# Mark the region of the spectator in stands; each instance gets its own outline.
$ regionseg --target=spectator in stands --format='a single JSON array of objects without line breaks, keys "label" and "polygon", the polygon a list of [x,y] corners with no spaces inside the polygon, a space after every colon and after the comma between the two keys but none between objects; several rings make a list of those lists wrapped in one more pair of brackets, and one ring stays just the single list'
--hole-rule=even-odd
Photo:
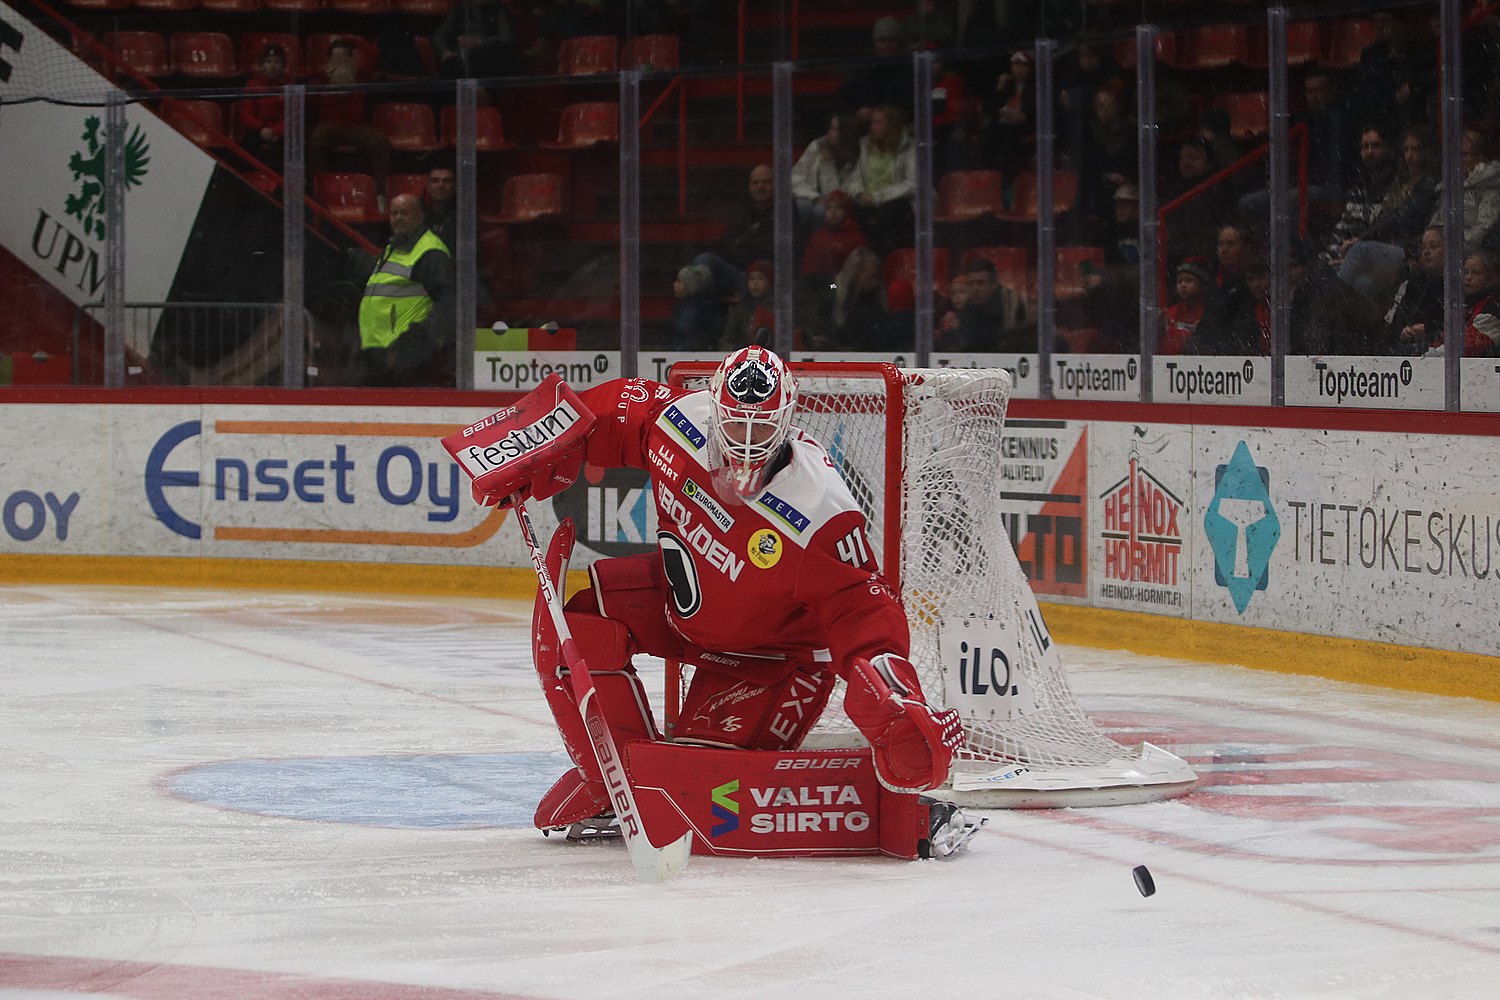
[{"label": "spectator in stands", "polygon": [[[1173,254],[1209,256],[1214,253],[1219,229],[1231,219],[1232,205],[1227,186],[1221,182],[1197,193],[1168,212],[1165,222],[1167,242]],[[1207,180],[1214,173],[1209,143],[1200,136],[1189,136],[1179,145],[1176,173],[1162,184],[1159,197],[1161,206],[1167,207]]]},{"label": "spectator in stands", "polygon": [[1115,266],[1125,265],[1136,267],[1140,262],[1140,199],[1138,190],[1133,184],[1123,183],[1116,188],[1113,197],[1113,211],[1106,229],[1103,243],[1106,265]]},{"label": "spectator in stands", "polygon": [[[1500,298],[1497,294],[1496,281],[1496,267],[1500,257],[1488,250],[1478,250],[1466,255],[1463,270],[1463,285],[1465,309],[1465,324],[1463,334],[1463,357],[1494,357],[1500,347]],[[1430,343],[1426,356],[1442,356],[1445,350],[1445,338],[1442,331]]]},{"label": "spectator in stands", "polygon": [[1105,45],[1077,44],[1064,58],[1058,70],[1055,85],[1060,112],[1059,119],[1059,134],[1070,137],[1069,148],[1080,148],[1093,97],[1101,88],[1109,88],[1121,93],[1125,91],[1125,83],[1113,61],[1112,53]]},{"label": "spectator in stands", "polygon": [[439,75],[447,79],[499,77],[515,74],[519,71],[514,28],[504,0],[459,0],[433,32],[431,39],[439,64]]},{"label": "spectator in stands", "polygon": [[1242,281],[1244,271],[1251,259],[1264,256],[1264,252],[1257,247],[1252,248],[1251,234],[1247,227],[1238,223],[1228,223],[1219,228],[1216,245],[1218,267],[1216,277],[1216,284],[1220,290],[1225,290]]},{"label": "spectator in stands", "polygon": [[1391,11],[1374,11],[1370,16],[1374,30],[1374,40],[1362,52],[1357,66],[1351,71],[1350,108],[1359,121],[1384,123],[1390,128],[1401,128],[1416,122],[1428,122],[1426,107],[1428,99],[1435,89],[1432,71],[1436,64],[1436,52],[1422,50],[1414,35]]},{"label": "spectator in stands", "polygon": [[1035,152],[1035,117],[1034,56],[1028,50],[1017,50],[1010,56],[1009,71],[999,74],[987,103],[987,110],[992,132],[991,147],[997,151],[999,168],[1008,173],[1013,173],[1030,165]]},{"label": "spectator in stands", "polygon": [[762,260],[750,263],[745,276],[746,293],[741,300],[729,306],[718,348],[726,352],[750,345],[770,347],[774,328],[773,297],[773,269],[770,262]]},{"label": "spectator in stands", "polygon": [[945,349],[967,353],[1032,353],[1037,350],[1038,340],[1035,315],[1028,301],[1015,291],[1000,283],[994,263],[986,258],[976,258],[964,268],[968,299],[958,314],[958,325],[945,339]]},{"label": "spectator in stands", "polygon": [[966,274],[959,274],[951,279],[947,296],[948,306],[939,319],[935,338],[941,348],[947,350],[952,349],[953,337],[960,324],[960,316],[969,299],[968,290],[968,280]]},{"label": "spectator in stands", "polygon": [[752,261],[774,259],[774,191],[772,170],[768,165],[757,165],[749,172],[747,196],[738,217],[729,222],[714,250],[700,253],[692,263],[708,268],[712,275],[717,294],[726,297],[736,296],[744,292],[744,271]]},{"label": "spectator in stands", "polygon": [[1137,171],[1136,130],[1134,119],[1126,113],[1121,92],[1107,85],[1093,94],[1092,111],[1084,130],[1082,147],[1078,152],[1078,206],[1081,213],[1092,222],[1102,221],[1112,215],[1112,201],[1114,193],[1121,185],[1131,183]]},{"label": "spectator in stands", "polygon": [[412,194],[399,194],[389,202],[390,240],[378,259],[354,251],[369,274],[359,309],[361,349],[355,368],[355,384],[373,386],[454,385],[453,352],[455,329],[455,275],[453,259],[446,245],[426,227],[420,201]]},{"label": "spectator in stands", "polygon": [[853,216],[853,202],[843,191],[834,191],[827,196],[824,222],[811,236],[803,256],[800,272],[803,281],[827,285],[839,271],[854,249],[867,245],[868,241]]},{"label": "spectator in stands", "polygon": [[1192,337],[1203,317],[1212,278],[1210,261],[1201,256],[1189,256],[1177,266],[1175,276],[1175,290],[1179,300],[1163,312],[1163,328],[1156,352],[1161,355],[1175,355],[1183,353],[1183,348]]},{"label": "spectator in stands", "polygon": [[283,154],[284,120],[285,109],[281,91],[290,81],[287,72],[287,59],[285,50],[280,44],[268,43],[259,52],[255,71],[246,82],[244,89],[246,97],[239,105],[240,126],[240,145],[249,153],[263,163],[279,171]]},{"label": "spectator in stands", "polygon": [[1385,335],[1381,344],[1376,346],[1376,354],[1420,355],[1427,349],[1430,331],[1440,331],[1443,325],[1444,309],[1444,248],[1442,227],[1431,227],[1422,233],[1417,252],[1405,261],[1405,275],[1384,318]]},{"label": "spectator in stands", "polygon": [[917,0],[912,13],[900,23],[905,38],[914,48],[943,50],[952,48],[957,40],[957,22],[954,14],[936,0]]},{"label": "spectator in stands", "polygon": [[1228,108],[1213,106],[1203,111],[1197,135],[1203,142],[1208,153],[1207,175],[1229,168],[1240,159],[1241,152],[1232,135],[1232,121]]},{"label": "spectator in stands", "polygon": [[1269,356],[1271,342],[1269,266],[1264,259],[1257,257],[1249,260],[1242,274],[1243,280],[1237,287],[1241,292],[1233,297],[1214,296],[1212,290],[1192,336],[1182,345],[1181,353],[1189,355],[1244,356]]},{"label": "spectator in stands", "polygon": [[1322,260],[1318,248],[1309,240],[1293,243],[1287,272],[1290,291],[1290,338],[1289,353],[1300,355],[1367,355],[1371,352],[1379,325],[1379,315],[1369,301],[1340,281]]},{"label": "spectator in stands", "polygon": [[860,140],[856,172],[847,191],[855,200],[857,217],[872,245],[883,255],[893,247],[910,246],[913,238],[913,200],[915,192],[915,147],[901,112],[895,105],[876,108],[871,115],[868,134]]},{"label": "spectator in stands", "polygon": [[1325,261],[1338,264],[1347,250],[1373,223],[1396,177],[1397,167],[1391,144],[1380,126],[1372,126],[1364,129],[1360,139],[1360,160],[1353,181],[1346,192],[1344,208],[1334,227],[1324,254]]},{"label": "spectator in stands", "polygon": [[[542,0],[530,7],[534,39],[523,54],[528,66],[535,73],[547,75],[557,73],[559,48],[564,40],[577,37],[619,34],[619,26],[615,17],[599,3],[580,0]],[[664,4],[642,3],[638,1],[633,7],[635,33],[672,33],[676,30],[669,26],[669,14]]]},{"label": "spectator in stands", "polygon": [[899,21],[895,17],[883,16],[876,21],[872,30],[873,54],[883,60],[876,64],[857,66],[848,72],[839,90],[838,103],[841,110],[852,112],[863,123],[868,123],[878,108],[889,105],[911,108],[913,99],[912,78],[909,58],[903,58],[909,50],[908,41]]},{"label": "spectator in stands", "polygon": [[[308,138],[309,165],[313,174],[326,172],[332,169],[336,153],[346,148],[362,155],[375,182],[380,209],[385,212],[385,185],[389,170],[391,146],[388,137],[366,120],[365,97],[362,91],[350,90],[343,92],[317,92],[312,102],[315,124]],[[358,84],[354,44],[341,38],[330,42],[322,72],[310,81],[314,85],[344,88]]]},{"label": "spectator in stands", "polygon": [[723,331],[726,308],[723,300],[716,291],[712,272],[705,266],[694,263],[680,269],[673,283],[674,305],[672,313],[672,337],[668,347],[671,351],[684,352],[715,351]]},{"label": "spectator in stands", "polygon": [[[1315,65],[1305,73],[1303,84],[1305,111],[1293,117],[1296,124],[1305,124],[1308,132],[1308,201],[1313,205],[1339,204],[1344,192],[1347,172],[1351,166],[1352,130],[1347,112],[1338,97],[1335,79],[1327,69]],[[1243,196],[1239,206],[1241,215],[1258,222],[1268,218],[1270,205],[1269,191],[1261,190]],[[1296,191],[1288,196],[1296,198]]]},{"label": "spectator in stands", "polygon": [[[1482,133],[1470,130],[1464,132],[1461,142],[1461,158],[1464,177],[1462,188],[1463,240],[1466,253],[1483,247],[1487,238],[1495,245],[1500,232],[1491,234],[1491,230],[1500,220],[1500,164],[1489,158],[1488,141]],[[1431,223],[1437,225],[1442,223],[1441,186],[1439,182],[1439,203]]]},{"label": "spectator in stands", "polygon": [[822,344],[815,337],[813,346],[817,349],[859,350],[867,343],[871,332],[876,329],[885,316],[885,308],[881,258],[868,247],[860,247],[853,251],[836,277],[831,336]]},{"label": "spectator in stands", "polygon": [[793,167],[791,175],[792,190],[798,225],[805,231],[823,224],[824,199],[833,192],[846,190],[850,185],[857,166],[859,151],[856,121],[852,115],[834,114],[829,119],[827,132],[811,141]]},{"label": "spectator in stands", "polygon": [[457,248],[457,183],[455,170],[449,165],[433,165],[428,171],[422,200],[429,228],[451,249]]},{"label": "spectator in stands", "polygon": [[1401,165],[1369,225],[1355,233],[1337,249],[1339,278],[1380,306],[1389,301],[1392,290],[1401,277],[1409,245],[1419,238],[1436,208],[1438,196],[1434,138],[1431,130],[1423,126],[1413,126],[1402,136]]}]

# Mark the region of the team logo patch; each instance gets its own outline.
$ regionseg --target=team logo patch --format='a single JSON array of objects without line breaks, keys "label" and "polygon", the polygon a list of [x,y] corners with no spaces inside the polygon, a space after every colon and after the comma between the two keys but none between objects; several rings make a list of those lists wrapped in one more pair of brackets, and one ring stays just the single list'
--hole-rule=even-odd
[{"label": "team logo patch", "polygon": [[683,494],[691,501],[705,511],[711,521],[723,531],[728,531],[734,526],[734,518],[702,487],[693,480],[688,478],[683,487]]},{"label": "team logo patch", "polygon": [[783,541],[775,531],[770,529],[760,529],[751,536],[748,545],[748,554],[752,563],[761,569],[769,569],[778,563],[783,551]]},{"label": "team logo patch", "polygon": [[810,524],[810,519],[790,504],[766,490],[755,502],[783,522],[796,533],[800,534],[806,531]]},{"label": "team logo patch", "polygon": [[667,408],[663,415],[669,425],[683,441],[696,450],[700,450],[706,446],[707,439],[703,432],[674,405]]}]

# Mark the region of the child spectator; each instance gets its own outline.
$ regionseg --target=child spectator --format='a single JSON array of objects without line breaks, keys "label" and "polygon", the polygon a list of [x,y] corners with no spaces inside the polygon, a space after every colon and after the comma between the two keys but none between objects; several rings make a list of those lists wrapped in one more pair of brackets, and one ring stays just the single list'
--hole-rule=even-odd
[{"label": "child spectator", "polygon": [[716,292],[712,274],[706,266],[693,264],[680,269],[673,284],[673,293],[676,300],[672,312],[672,339],[668,346],[674,352],[715,351],[721,335],[725,318],[725,305]]},{"label": "child spectator", "polygon": [[1156,353],[1162,355],[1181,355],[1184,346],[1193,335],[1204,314],[1208,290],[1213,280],[1210,261],[1200,256],[1189,256],[1177,266],[1175,286],[1179,301],[1164,311],[1164,327]]},{"label": "child spectator", "polygon": [[968,283],[965,275],[961,274],[951,278],[948,295],[948,309],[941,317],[938,323],[937,339],[941,345],[947,336],[959,328],[961,312],[969,302]]},{"label": "child spectator", "polygon": [[[365,93],[355,90],[319,93],[312,99],[316,121],[308,140],[309,165],[312,173],[322,173],[332,169],[334,153],[348,146],[365,156],[368,170],[375,182],[380,210],[385,211],[385,183],[388,175],[391,149],[388,137],[365,120]],[[335,87],[351,87],[359,83],[354,44],[344,39],[334,39],[329,45],[322,73],[312,79],[311,84]],[[429,229],[439,230],[429,213]],[[453,243],[442,233],[438,233],[452,249]]]},{"label": "child spectator", "polygon": [[859,350],[867,342],[870,332],[884,319],[885,307],[881,277],[882,265],[880,257],[868,247],[859,247],[851,253],[837,276],[834,298],[832,335],[823,343],[814,342],[814,348]]},{"label": "child spectator", "polygon": [[[1479,250],[1469,254],[1464,261],[1463,280],[1466,320],[1463,336],[1463,354],[1467,357],[1491,357],[1496,355],[1500,339],[1500,302],[1495,285],[1496,255],[1489,251]],[[1444,354],[1445,338],[1441,332],[1430,344],[1427,356],[1440,356]]]},{"label": "child spectator", "polygon": [[826,196],[824,221],[811,236],[803,256],[800,274],[806,280],[825,284],[837,274],[854,249],[867,245],[868,241],[852,215],[853,203],[848,194],[836,190]]},{"label": "child spectator", "polygon": [[246,99],[240,102],[241,144],[248,153],[279,172],[282,158],[284,130],[284,104],[280,89],[288,84],[286,52],[280,44],[268,43],[259,52],[256,71],[247,81],[244,88]]},{"label": "child spectator", "polygon": [[770,261],[753,261],[746,270],[746,295],[729,308],[719,346],[725,352],[752,345],[770,347],[774,322],[772,310],[773,270]]}]

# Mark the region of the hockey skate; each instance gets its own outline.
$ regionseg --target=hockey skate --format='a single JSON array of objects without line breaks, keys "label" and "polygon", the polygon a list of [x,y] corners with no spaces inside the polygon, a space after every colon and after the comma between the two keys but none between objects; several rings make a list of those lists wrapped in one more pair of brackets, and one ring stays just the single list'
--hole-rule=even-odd
[{"label": "hockey skate", "polygon": [[572,843],[592,843],[620,839],[622,835],[617,816],[611,812],[606,812],[570,824],[543,829],[543,835],[549,837],[554,833],[563,834],[566,841]]},{"label": "hockey skate", "polygon": [[974,818],[967,815],[954,803],[923,796],[918,800],[929,808],[929,838],[919,845],[919,856],[925,859],[950,857],[966,845],[978,830],[989,820],[985,817]]}]

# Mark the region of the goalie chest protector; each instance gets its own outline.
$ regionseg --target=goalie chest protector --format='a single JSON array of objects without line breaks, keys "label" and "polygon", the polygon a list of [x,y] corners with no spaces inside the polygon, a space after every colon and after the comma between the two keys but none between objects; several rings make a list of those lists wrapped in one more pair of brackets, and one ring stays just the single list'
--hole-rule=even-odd
[{"label": "goalie chest protector", "polygon": [[[669,609],[678,632],[700,648],[743,651],[823,649],[831,645],[818,619],[808,608],[834,597],[894,608],[890,628],[875,627],[874,632],[895,631],[890,648],[905,649],[904,616],[884,585],[869,586],[878,569],[866,533],[863,513],[819,444],[799,433],[792,438],[790,462],[755,496],[746,501],[716,491],[708,467],[709,394],[700,391],[676,398],[659,411],[645,438],[646,463],[658,516],[658,544],[669,589]],[[888,616],[871,614],[872,625]]]}]

